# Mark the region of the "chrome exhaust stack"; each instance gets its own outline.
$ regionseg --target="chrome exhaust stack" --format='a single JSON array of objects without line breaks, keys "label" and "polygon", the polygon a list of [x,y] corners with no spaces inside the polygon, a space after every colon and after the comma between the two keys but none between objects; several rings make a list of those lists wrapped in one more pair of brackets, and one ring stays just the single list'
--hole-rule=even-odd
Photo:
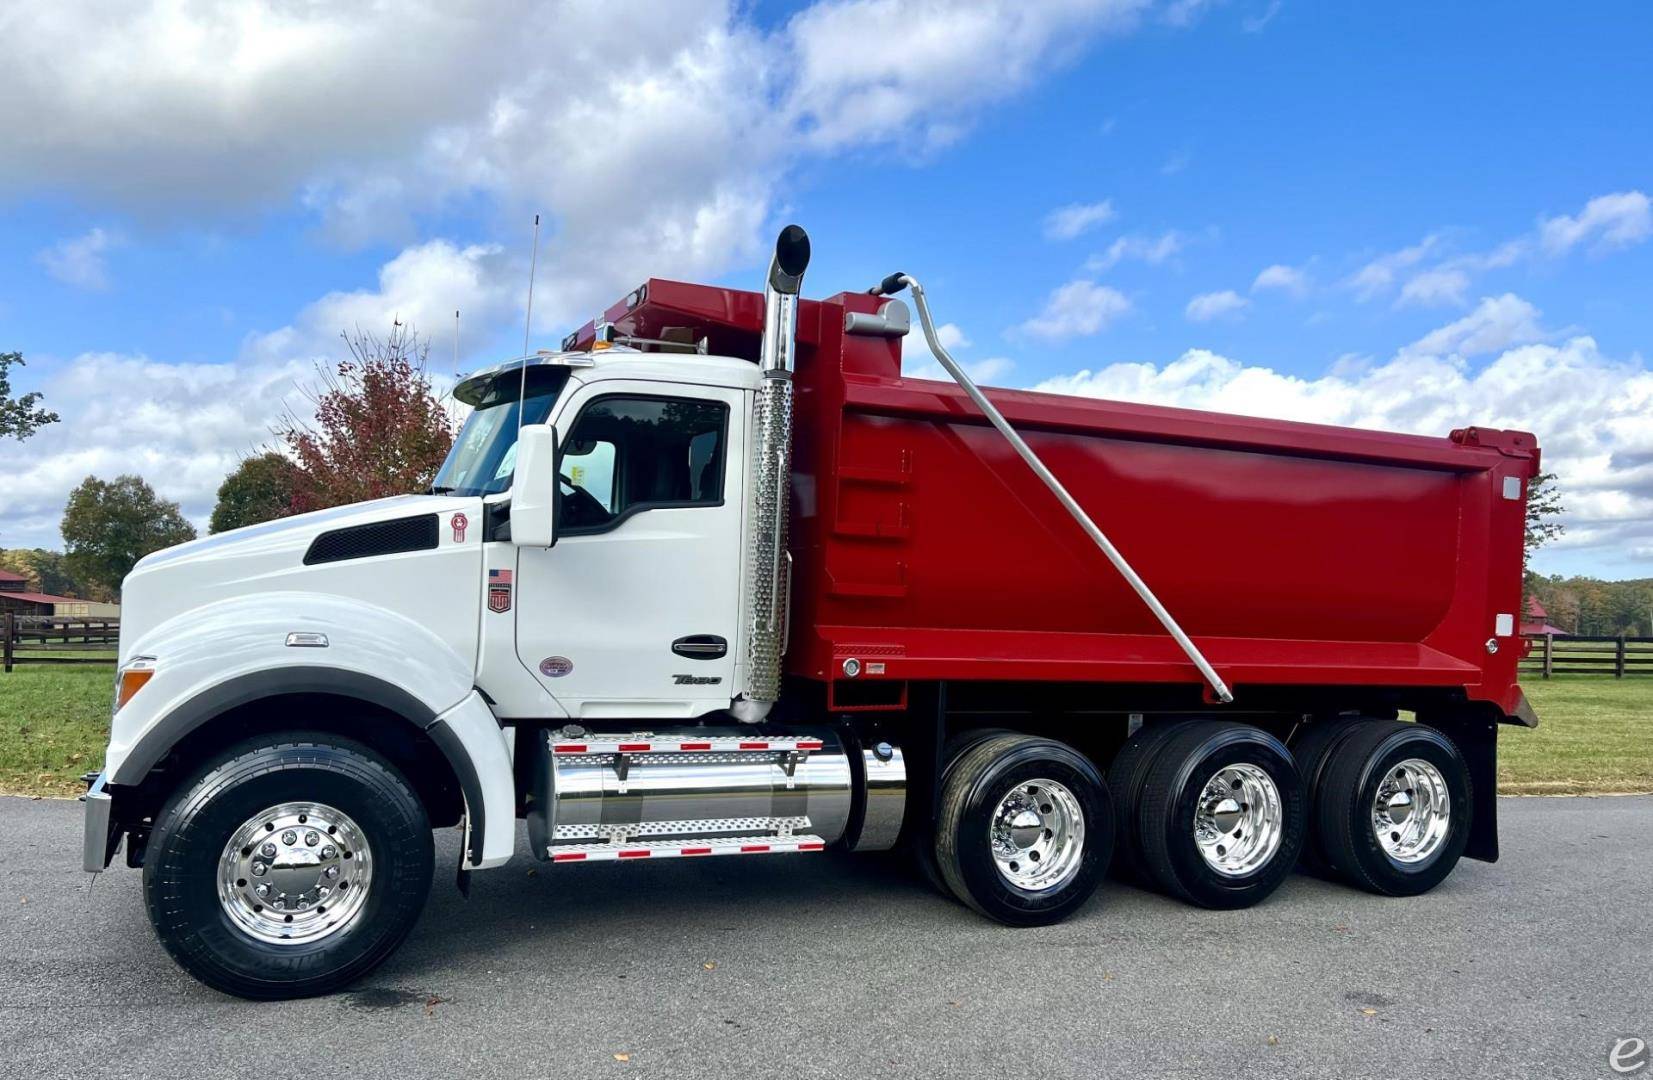
[{"label": "chrome exhaust stack", "polygon": [[795,362],[797,313],[802,279],[810,258],[809,238],[801,226],[789,225],[778,235],[765,286],[765,316],[759,363],[763,378],[754,406],[755,457],[748,508],[752,525],[746,553],[745,671],[742,691],[730,707],[733,715],[746,724],[763,720],[780,694],[787,630],[790,560],[787,550],[793,414],[792,376]]}]

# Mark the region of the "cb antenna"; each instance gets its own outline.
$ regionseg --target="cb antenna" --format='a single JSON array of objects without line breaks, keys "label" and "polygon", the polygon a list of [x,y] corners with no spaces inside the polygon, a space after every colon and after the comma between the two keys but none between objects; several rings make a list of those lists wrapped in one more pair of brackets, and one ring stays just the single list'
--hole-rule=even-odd
[{"label": "cb antenna", "polygon": [[460,340],[460,311],[456,308],[455,315],[455,328],[453,344],[453,373],[456,383],[459,372]]},{"label": "cb antenna", "polygon": [[526,392],[526,375],[531,329],[532,304],[535,278],[537,270],[537,256],[540,227],[540,215],[536,214],[534,220],[530,276],[528,286],[525,320],[525,329],[519,383],[519,400],[517,426],[519,433],[522,426]]}]

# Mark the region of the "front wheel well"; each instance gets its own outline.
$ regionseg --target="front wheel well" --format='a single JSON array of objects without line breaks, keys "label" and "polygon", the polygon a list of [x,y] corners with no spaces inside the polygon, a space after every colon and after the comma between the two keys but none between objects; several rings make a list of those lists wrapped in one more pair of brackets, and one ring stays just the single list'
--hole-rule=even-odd
[{"label": "front wheel well", "polygon": [[353,739],[374,749],[403,773],[424,805],[433,827],[457,825],[465,810],[462,789],[452,766],[434,740],[418,725],[382,705],[349,696],[322,693],[277,694],[236,706],[216,715],[190,731],[167,751],[140,783],[124,790],[118,818],[129,832],[128,863],[140,866],[148,830],[166,800],[198,771],[236,745],[260,736],[335,735]]}]

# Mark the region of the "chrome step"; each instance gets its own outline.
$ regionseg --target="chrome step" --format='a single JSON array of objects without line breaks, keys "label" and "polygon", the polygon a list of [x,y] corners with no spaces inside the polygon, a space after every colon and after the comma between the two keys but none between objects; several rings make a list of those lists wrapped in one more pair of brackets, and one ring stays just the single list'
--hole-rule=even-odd
[{"label": "chrome step", "polygon": [[723,736],[687,737],[681,734],[661,735],[645,732],[623,735],[608,734],[568,737],[554,732],[549,741],[551,753],[557,756],[627,754],[728,753],[753,752],[807,752],[824,750],[824,741],[818,737]]},{"label": "chrome step", "polygon": [[549,845],[548,856],[551,862],[599,861],[706,856],[791,853],[824,850],[826,843],[821,837],[809,833],[784,837],[763,835],[728,837],[707,840],[673,839],[636,840],[623,843],[570,843]]},{"label": "chrome step", "polygon": [[667,820],[609,824],[568,824],[555,826],[553,841],[605,841],[609,843],[627,843],[633,839],[674,837],[685,843],[717,834],[744,836],[763,835],[775,839],[788,840],[812,826],[808,816],[783,817],[775,816],[685,820]]}]

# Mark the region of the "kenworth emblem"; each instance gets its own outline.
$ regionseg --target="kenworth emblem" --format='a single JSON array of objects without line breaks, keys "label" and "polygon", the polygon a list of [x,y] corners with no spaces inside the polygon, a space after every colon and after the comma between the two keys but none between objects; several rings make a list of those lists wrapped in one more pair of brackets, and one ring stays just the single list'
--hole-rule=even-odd
[{"label": "kenworth emblem", "polygon": [[457,512],[452,515],[450,521],[454,543],[463,543],[468,525],[468,518],[463,512]]}]

